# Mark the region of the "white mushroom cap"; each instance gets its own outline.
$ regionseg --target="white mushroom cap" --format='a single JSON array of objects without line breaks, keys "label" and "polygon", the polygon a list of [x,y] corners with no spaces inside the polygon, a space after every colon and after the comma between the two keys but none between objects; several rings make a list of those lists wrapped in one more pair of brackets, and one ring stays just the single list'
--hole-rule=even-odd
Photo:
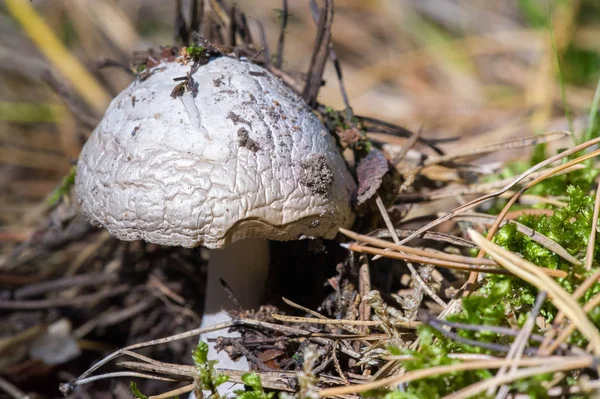
[{"label": "white mushroom cap", "polygon": [[200,245],[210,248],[219,248],[240,239],[251,237],[279,240],[290,240],[306,237],[334,237],[339,226],[348,226],[354,219],[350,204],[356,185],[336,147],[336,143],[318,118],[300,98],[269,72],[255,64],[226,57],[218,57],[200,67],[192,76],[198,87],[196,95],[188,90],[179,98],[170,97],[177,82],[172,79],[186,76],[191,68],[178,62],[162,62],[146,80],[134,82],[113,100],[104,117],[84,147],[77,166],[76,193],[84,215],[94,224],[104,227],[113,235],[122,240],[145,240],[152,243],[190,247]]}]

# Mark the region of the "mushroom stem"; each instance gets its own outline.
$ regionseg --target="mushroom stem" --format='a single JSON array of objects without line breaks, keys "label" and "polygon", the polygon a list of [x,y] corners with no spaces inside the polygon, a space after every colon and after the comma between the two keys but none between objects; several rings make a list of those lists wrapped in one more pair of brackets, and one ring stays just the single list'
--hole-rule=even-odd
[{"label": "mushroom stem", "polygon": [[[204,327],[230,320],[230,317],[225,310],[236,308],[220,283],[219,279],[223,279],[229,286],[242,307],[246,309],[258,309],[264,291],[270,263],[269,241],[260,239],[246,239],[233,243],[224,249],[210,250],[208,269],[204,313],[200,327]],[[248,371],[249,367],[247,360],[243,358],[234,363],[223,350],[218,355],[214,349],[214,343],[208,342],[210,350],[209,355],[211,359],[220,360],[216,367]],[[199,338],[207,342],[209,338],[215,338],[221,336],[234,337],[240,334],[223,331],[217,331],[203,335]]]}]

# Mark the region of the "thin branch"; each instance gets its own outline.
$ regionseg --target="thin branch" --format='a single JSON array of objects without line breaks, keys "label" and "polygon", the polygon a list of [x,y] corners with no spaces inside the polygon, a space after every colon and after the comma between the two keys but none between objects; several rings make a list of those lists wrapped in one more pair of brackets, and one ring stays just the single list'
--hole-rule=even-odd
[{"label": "thin branch", "polygon": [[284,48],[285,32],[287,26],[288,20],[288,0],[282,0],[282,9],[280,15],[280,30],[277,45],[277,49],[276,58],[274,63],[276,68],[281,68],[283,63]]},{"label": "thin branch", "polygon": [[317,34],[308,72],[306,82],[302,96],[306,103],[312,107],[315,105],[319,90],[322,84],[323,74],[329,51],[329,44],[331,40],[331,27],[333,20],[334,9],[333,6],[333,0],[325,0],[325,8],[321,11],[318,25]]}]

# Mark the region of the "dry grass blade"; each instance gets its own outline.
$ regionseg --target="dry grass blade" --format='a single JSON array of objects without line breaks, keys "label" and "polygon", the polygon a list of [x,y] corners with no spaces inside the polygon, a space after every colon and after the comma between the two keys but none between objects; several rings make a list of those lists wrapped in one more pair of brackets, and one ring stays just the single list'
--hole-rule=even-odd
[{"label": "dry grass blade", "polygon": [[35,43],[40,51],[48,58],[55,68],[61,72],[62,76],[69,80],[80,96],[86,100],[98,113],[103,113],[111,98],[107,92],[96,80],[65,47],[52,30],[37,13],[29,1],[25,0],[5,0],[7,10],[22,26],[26,32]]},{"label": "dry grass blade", "polygon": [[564,312],[566,316],[570,318],[572,322],[588,340],[592,346],[593,351],[596,355],[600,355],[600,334],[596,328],[576,301],[561,287],[553,280],[541,271],[539,267],[491,242],[486,239],[480,234],[473,230],[469,230],[469,234],[472,240],[490,255],[496,261],[519,277],[541,290],[547,291],[553,297],[553,302],[557,308]]},{"label": "dry grass blade", "polygon": [[379,380],[357,385],[345,387],[337,387],[325,389],[319,392],[319,397],[330,397],[355,393],[360,393],[383,387],[392,386],[438,375],[462,371],[489,369],[494,369],[502,367],[516,365],[517,367],[547,365],[545,367],[551,366],[556,369],[561,370],[565,370],[589,367],[594,364],[592,356],[573,356],[550,359],[548,358],[529,358],[507,362],[505,359],[478,360],[457,364],[440,366],[417,370]]},{"label": "dry grass blade", "polygon": [[[310,318],[294,316],[288,316],[276,314],[270,315],[275,319],[280,321],[296,323],[322,324],[335,325],[346,325],[369,326],[379,326],[385,323],[381,321],[372,321],[352,320],[330,319]],[[393,325],[397,327],[413,329],[423,324],[421,322],[403,321],[394,321]]]},{"label": "dry grass blade", "polygon": [[[354,252],[365,253],[400,260],[408,261],[435,266],[464,271],[473,272],[479,272],[497,274],[511,274],[510,271],[502,269],[498,269],[470,264],[441,260],[433,258],[418,257],[392,251],[387,251],[376,248],[368,247],[355,244],[351,244],[346,247]],[[568,275],[565,271],[538,267],[546,275],[559,278],[563,278]],[[470,258],[475,262],[480,259],[474,258]]]},{"label": "dry grass blade", "polygon": [[586,252],[585,267],[587,270],[591,270],[592,265],[595,246],[597,229],[598,221],[600,210],[600,184],[598,184],[594,206],[594,210],[591,227],[591,231]]},{"label": "dry grass blade", "polygon": [[159,395],[149,396],[148,399],[167,399],[177,397],[180,395],[186,394],[194,390],[195,388],[195,383],[190,384],[165,393]]},{"label": "dry grass blade", "polygon": [[490,266],[498,265],[493,260],[487,259],[482,259],[478,260],[471,257],[447,254],[440,252],[431,252],[407,246],[399,245],[393,243],[385,240],[361,234],[342,228],[338,230],[348,237],[358,242],[362,242],[382,248],[386,249],[390,249],[431,258],[466,263],[481,265],[492,265]]},{"label": "dry grass blade", "polygon": [[542,135],[524,138],[520,138],[503,142],[491,144],[474,149],[469,149],[439,156],[434,156],[427,158],[424,162],[424,166],[446,162],[461,158],[486,154],[497,151],[532,146],[543,143],[551,142],[556,140],[560,140],[571,135],[571,133],[566,131],[561,131],[557,132],[549,132]]},{"label": "dry grass blade", "polygon": [[494,386],[505,384],[521,379],[542,374],[560,371],[565,371],[578,369],[592,366],[591,358],[567,358],[537,367],[522,369],[514,373],[500,376],[479,382],[452,394],[446,396],[442,399],[465,399],[478,394]]},{"label": "dry grass blade", "polygon": [[[559,311],[554,320],[552,329],[549,330],[545,336],[543,341],[539,348],[539,352],[540,356],[548,356],[551,352],[547,350],[561,324],[564,319],[565,315],[562,311]],[[600,279],[600,269],[586,279],[575,291],[572,296],[574,300],[578,301],[585,293],[589,289]],[[559,346],[561,342],[555,342],[555,348]]]},{"label": "dry grass blade", "polygon": [[530,174],[539,170],[546,166],[577,152],[581,151],[596,144],[600,143],[600,137],[576,146],[559,154],[549,158],[535,165],[519,175],[511,182],[502,188],[492,193],[483,196],[458,207],[445,215],[440,217],[421,228],[402,240],[397,244],[404,244],[419,236],[426,231],[450,219],[454,216],[473,208],[488,200],[496,197],[504,193],[513,187],[518,184]]}]

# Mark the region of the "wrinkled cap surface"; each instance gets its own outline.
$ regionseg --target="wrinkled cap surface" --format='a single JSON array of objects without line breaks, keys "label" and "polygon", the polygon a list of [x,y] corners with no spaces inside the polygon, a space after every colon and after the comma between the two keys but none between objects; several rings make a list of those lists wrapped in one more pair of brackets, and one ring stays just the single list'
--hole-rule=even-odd
[{"label": "wrinkled cap surface", "polygon": [[176,62],[162,62],[146,80],[134,82],[113,100],[104,117],[82,150],[77,167],[76,192],[83,214],[94,224],[104,227],[113,235],[122,240],[145,240],[152,243],[190,247],[200,245],[210,248],[219,248],[240,239],[254,237],[277,240],[291,240],[306,237],[333,238],[339,226],[348,226],[354,219],[349,203],[356,188],[355,183],[338,151],[334,140],[317,117],[296,94],[265,69],[251,63],[220,56],[200,67],[193,75],[197,90],[186,90],[181,96],[173,98],[171,94],[178,82],[172,79],[186,76],[192,67]]}]

